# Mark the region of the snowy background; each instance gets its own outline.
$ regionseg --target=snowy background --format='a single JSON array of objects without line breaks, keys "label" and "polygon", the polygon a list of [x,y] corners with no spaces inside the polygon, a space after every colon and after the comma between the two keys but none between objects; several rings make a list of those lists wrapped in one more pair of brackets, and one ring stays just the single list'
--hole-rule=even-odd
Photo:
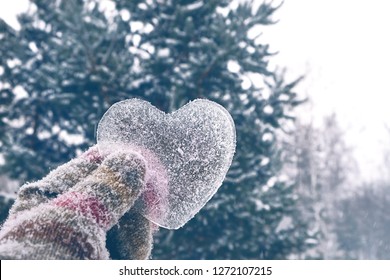
[{"label": "snowy background", "polygon": [[[182,1],[177,6],[170,6],[169,1],[155,5],[156,0],[139,1],[138,8],[122,1],[100,1],[99,11],[93,11],[93,0],[89,0],[84,19],[90,30],[81,34],[73,34],[73,28],[65,29],[72,43],[68,50],[63,42],[58,46],[66,51],[75,50],[83,39],[99,42],[99,38],[112,38],[110,32],[115,29],[112,18],[116,16],[125,22],[129,21],[134,35],[123,35],[132,55],[144,47],[141,55],[133,61],[130,55],[128,62],[131,66],[132,91],[140,89],[141,95],[160,108],[176,109],[193,97],[207,97],[224,104],[236,120],[240,146],[235,161],[223,187],[199,215],[184,228],[176,232],[162,230],[156,238],[154,258],[257,258],[390,259],[390,250],[387,226],[390,222],[384,210],[390,206],[390,151],[389,147],[390,134],[389,85],[387,77],[390,60],[388,34],[390,4],[379,0],[310,1],[306,0],[285,1],[271,17],[277,23],[269,25],[266,19],[247,31],[248,41],[234,43],[251,54],[257,49],[262,51],[262,44],[269,44],[271,52],[278,53],[270,57],[268,71],[278,73],[285,68],[284,82],[291,82],[301,76],[305,78],[291,89],[287,84],[270,81],[260,61],[252,60],[256,70],[239,55],[221,62],[219,70],[214,75],[222,80],[216,87],[212,78],[203,93],[192,80],[197,69],[223,52],[214,47],[214,40],[238,37],[239,23],[253,16],[263,1],[227,1],[231,10],[238,12],[224,22],[228,28],[218,30],[221,23],[206,15],[216,12],[200,1]],[[44,132],[40,137],[47,140],[52,133],[60,137],[48,146],[62,153],[45,162],[43,149],[4,149],[21,162],[13,161],[0,154],[0,165],[21,168],[4,172],[2,192],[7,205],[13,196],[12,189],[27,179],[31,180],[55,167],[94,141],[94,125],[111,101],[99,100],[96,113],[84,116],[79,126],[69,126],[70,118],[51,127],[51,133]],[[196,10],[204,9],[202,15],[216,25],[196,27],[203,40],[193,43],[196,52],[186,57],[190,61],[177,71],[173,66],[166,70],[159,68],[164,63],[171,65],[170,55],[175,59],[184,59],[180,50],[166,47],[180,40],[184,28],[192,29],[181,13],[186,10],[196,22]],[[16,30],[20,28],[16,15],[27,10],[28,0],[0,1],[0,17]],[[147,37],[156,31],[148,21],[148,6],[155,17],[173,24],[163,26],[160,34],[169,34],[176,39],[168,41],[163,37]],[[33,93],[17,85],[13,90],[17,100],[32,100]],[[20,140],[18,135],[9,131],[3,132],[27,147],[32,128],[25,129],[26,139]],[[47,13],[62,14],[74,20],[64,7],[54,10],[52,2]],[[297,117],[293,122],[284,120],[280,113],[291,112]],[[252,3],[252,15],[245,10],[238,3]],[[32,159],[46,164],[32,168],[26,163]],[[295,92],[298,99],[308,99],[306,103],[288,108],[296,101]],[[111,94],[109,85],[102,81],[101,92]],[[104,80],[114,68],[101,67]],[[219,7],[216,14],[227,16],[228,9]],[[48,62],[47,72],[57,73],[52,68],[55,63]],[[45,19],[37,24],[37,29],[45,30]],[[38,53],[37,45],[30,42],[29,47],[34,53]],[[128,98],[126,90],[114,98]],[[245,90],[234,100],[234,93],[241,90],[240,86]],[[150,63],[149,57],[157,53],[155,62]],[[246,48],[259,33],[255,44]],[[178,97],[169,94],[174,87]],[[15,178],[17,183],[9,183],[9,177]],[[139,72],[141,77],[153,77],[152,81],[138,77]],[[62,57],[54,48],[52,55]],[[76,115],[85,113],[75,108]],[[100,96],[85,103],[95,102]],[[268,14],[268,9],[258,13]],[[224,225],[218,229],[213,224]],[[276,0],[271,6],[279,6]],[[26,78],[22,83],[29,85]],[[86,118],[92,123],[87,126]]]}]

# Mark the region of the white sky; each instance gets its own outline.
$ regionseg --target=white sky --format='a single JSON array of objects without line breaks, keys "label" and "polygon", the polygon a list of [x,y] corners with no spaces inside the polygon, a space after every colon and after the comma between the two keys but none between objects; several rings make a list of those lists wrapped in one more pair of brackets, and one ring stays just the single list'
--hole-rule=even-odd
[{"label": "white sky", "polygon": [[[280,65],[286,66],[290,77],[296,77],[305,73],[306,78],[299,87],[299,91],[309,96],[313,101],[313,111],[315,119],[319,120],[323,116],[336,111],[342,127],[346,129],[346,138],[349,144],[355,148],[355,155],[358,161],[362,178],[368,179],[378,175],[378,170],[382,162],[382,155],[384,150],[390,150],[390,132],[386,131],[385,124],[390,125],[390,81],[389,77],[390,57],[390,15],[390,1],[380,0],[324,0],[320,1],[306,0],[286,0],[284,4],[276,14],[276,18],[280,20],[277,24],[268,28],[264,33],[264,41],[269,42],[272,49],[280,52],[273,61]],[[302,111],[303,115],[311,113]],[[381,172],[390,173],[386,169]]]},{"label": "white sky", "polygon": [[[320,120],[322,116],[335,112],[338,116],[342,127],[346,129],[346,138],[349,144],[355,148],[355,155],[358,160],[363,178],[367,179],[378,175],[383,152],[389,142],[390,135],[385,128],[385,124],[390,125],[390,78],[388,82],[390,62],[390,1],[380,0],[286,0],[284,4],[275,15],[280,21],[276,25],[266,28],[263,36],[264,42],[270,43],[272,50],[280,52],[272,61],[280,66],[285,66],[291,79],[305,74],[306,78],[298,88],[300,92],[307,95],[313,100],[312,111],[308,113],[307,108],[300,110],[303,116],[314,114],[314,120]],[[20,11],[26,9],[28,1],[24,0],[6,1],[2,0],[0,4],[0,16],[12,25],[16,25],[15,14]]]}]

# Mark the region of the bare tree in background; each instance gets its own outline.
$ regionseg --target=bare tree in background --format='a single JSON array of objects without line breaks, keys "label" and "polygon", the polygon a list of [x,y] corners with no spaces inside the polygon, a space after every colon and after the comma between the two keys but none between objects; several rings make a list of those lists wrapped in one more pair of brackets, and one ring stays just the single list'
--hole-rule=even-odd
[{"label": "bare tree in background", "polygon": [[390,207],[390,184],[374,182],[363,185],[354,195],[344,199],[339,202],[337,208],[336,231],[340,247],[345,253],[345,258],[354,259],[390,259],[390,217],[387,212]]},{"label": "bare tree in background", "polygon": [[[290,162],[288,173],[295,178],[299,195],[301,196],[301,210],[305,218],[311,221],[310,233],[313,237],[314,248],[308,251],[303,258],[314,258],[327,259],[342,258],[343,253],[338,248],[337,240],[334,227],[335,227],[334,218],[336,214],[334,210],[335,202],[340,196],[347,181],[348,174],[352,171],[354,161],[352,157],[351,149],[347,146],[344,140],[344,133],[338,124],[336,114],[324,118],[322,127],[315,127],[312,122],[306,124],[298,122],[296,132],[287,150],[292,154],[286,155],[286,159]],[[318,242],[314,242],[317,238]]]}]

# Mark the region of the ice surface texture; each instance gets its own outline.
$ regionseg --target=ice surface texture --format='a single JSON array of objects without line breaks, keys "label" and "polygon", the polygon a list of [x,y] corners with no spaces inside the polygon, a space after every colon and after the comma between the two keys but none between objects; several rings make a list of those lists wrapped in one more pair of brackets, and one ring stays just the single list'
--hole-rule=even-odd
[{"label": "ice surface texture", "polygon": [[129,99],[114,104],[104,115],[100,121],[97,132],[97,140],[99,151],[103,156],[119,150],[123,151],[131,150],[141,154],[147,162],[146,187],[135,207],[147,218],[158,225],[170,229],[176,229],[181,227],[197,213],[215,193],[222,183],[231,164],[235,149],[236,140],[234,123],[229,113],[219,104],[203,99],[197,99],[187,104],[175,112],[166,114],[147,102],[137,99]]}]

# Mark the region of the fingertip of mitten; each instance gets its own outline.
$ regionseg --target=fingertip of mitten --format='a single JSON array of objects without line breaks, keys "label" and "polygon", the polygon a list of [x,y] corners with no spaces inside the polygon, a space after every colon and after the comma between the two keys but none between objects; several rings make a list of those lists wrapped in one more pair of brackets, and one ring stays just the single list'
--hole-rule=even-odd
[{"label": "fingertip of mitten", "polygon": [[118,152],[110,155],[101,163],[112,171],[120,175],[121,179],[127,184],[131,185],[135,188],[134,183],[141,183],[135,185],[143,185],[145,177],[146,171],[146,164],[144,158],[140,155],[134,152],[130,153]]}]

